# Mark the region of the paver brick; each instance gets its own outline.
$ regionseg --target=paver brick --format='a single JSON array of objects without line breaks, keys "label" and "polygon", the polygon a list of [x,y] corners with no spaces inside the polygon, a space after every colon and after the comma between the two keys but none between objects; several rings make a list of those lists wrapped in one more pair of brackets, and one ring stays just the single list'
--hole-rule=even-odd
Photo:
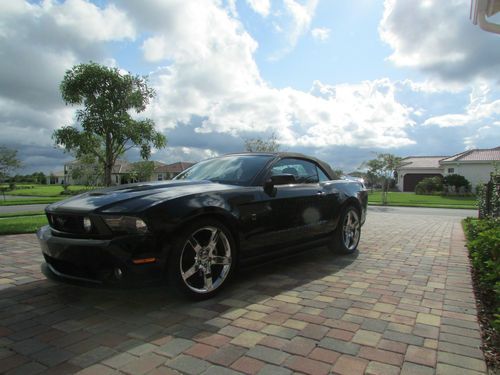
[{"label": "paver brick", "polygon": [[361,330],[357,331],[352,340],[353,343],[369,346],[377,346],[377,345],[380,340],[382,336],[380,333],[375,332],[371,331],[370,331]]},{"label": "paver brick", "polygon": [[477,375],[484,374],[484,372],[479,372],[472,370],[466,369],[459,367],[442,363],[438,363],[437,366],[436,371],[436,375],[454,375],[458,374],[463,375]]},{"label": "paver brick", "polygon": [[288,344],[283,347],[283,351],[293,354],[297,355],[306,356],[316,347],[316,341],[302,337],[294,337]]},{"label": "paver brick", "polygon": [[169,357],[173,357],[178,355],[189,348],[194,345],[193,341],[180,338],[176,338],[155,349],[155,353]]},{"label": "paver brick", "polygon": [[403,362],[403,355],[396,353],[380,349],[369,347],[362,347],[359,353],[359,357],[361,357],[372,361],[376,361],[388,364],[397,366],[401,366]]},{"label": "paver brick", "polygon": [[440,333],[439,338],[440,341],[449,342],[456,344],[467,346],[476,347],[474,348],[480,347],[482,343],[481,339],[477,338],[466,337],[449,333]]},{"label": "paver brick", "polygon": [[303,329],[299,332],[299,335],[309,338],[319,340],[325,336],[329,330],[328,327],[325,327],[321,325],[318,325],[310,323]]},{"label": "paver brick", "polygon": [[268,364],[263,367],[258,373],[258,375],[291,375],[292,371],[288,369]]},{"label": "paver brick", "polygon": [[102,360],[110,357],[118,353],[112,349],[107,347],[102,346],[91,350],[85,353],[81,354],[76,357],[72,358],[69,362],[77,366],[84,368],[89,366]]},{"label": "paver brick", "polygon": [[365,371],[365,375],[399,375],[400,373],[400,367],[374,361],[370,361]]},{"label": "paver brick", "polygon": [[74,354],[66,350],[52,347],[35,353],[31,355],[31,359],[32,358],[44,365],[50,367],[54,367],[68,360],[74,356]]},{"label": "paver brick", "polygon": [[208,345],[200,343],[196,343],[196,344],[192,346],[187,350],[184,353],[195,357],[203,359],[214,353],[217,349],[215,347]]},{"label": "paver brick", "polygon": [[283,338],[290,339],[298,334],[298,331],[293,329],[288,328],[276,325],[269,325],[260,331],[263,333],[276,336]]},{"label": "paver brick", "polygon": [[344,354],[357,355],[359,351],[360,347],[359,345],[353,343],[326,337],[319,342],[319,346],[328,349]]},{"label": "paver brick", "polygon": [[327,349],[317,347],[309,354],[309,358],[332,364],[336,361],[341,354]]},{"label": "paver brick", "polygon": [[275,349],[269,348],[262,346],[255,346],[249,350],[246,354],[248,356],[269,363],[277,365],[283,364],[282,363],[291,356],[289,354]]},{"label": "paver brick", "polygon": [[241,357],[235,362],[230,366],[234,369],[234,370],[242,372],[246,374],[255,374],[259,372],[265,365],[265,363],[261,361],[252,358],[246,357]]},{"label": "paver brick", "polygon": [[[221,366],[211,365],[207,370],[202,373],[202,375],[241,375],[241,372],[238,372],[229,368],[226,368]],[[177,371],[175,374],[179,374]]]},{"label": "paver brick", "polygon": [[435,367],[437,355],[436,351],[431,349],[413,346],[410,345],[407,350],[405,357],[405,361],[416,363],[431,367]]},{"label": "paver brick", "polygon": [[368,365],[368,361],[364,359],[355,357],[348,355],[342,355],[335,363],[333,367],[333,372],[337,374],[346,375],[353,375],[364,374],[365,370]]},{"label": "paver brick", "polygon": [[186,374],[191,374],[193,375],[200,374],[209,368],[211,365],[209,362],[193,357],[185,355],[181,355],[167,362],[166,361],[166,366],[174,369]]},{"label": "paver brick", "polygon": [[229,342],[232,344],[237,345],[245,347],[250,348],[254,346],[266,336],[260,333],[249,331],[245,331]]},{"label": "paver brick", "polygon": [[115,370],[109,367],[105,366],[101,364],[95,364],[93,365],[88,367],[77,372],[76,374],[79,375],[110,375],[116,372],[115,371]]},{"label": "paver brick", "polygon": [[47,369],[47,367],[43,365],[36,362],[28,362],[7,372],[6,375],[32,375],[39,374],[45,370]]},{"label": "paver brick", "polygon": [[345,341],[351,341],[354,335],[354,333],[353,332],[334,328],[329,331],[328,330],[327,336],[332,338],[339,339]]},{"label": "paver brick", "polygon": [[206,357],[206,360],[222,366],[229,366],[239,358],[244,355],[247,349],[229,344],[220,348],[215,352]]},{"label": "paver brick", "polygon": [[437,359],[438,363],[442,363],[476,371],[482,372],[486,372],[486,366],[483,360],[478,359],[460,355],[444,352],[438,352]]},{"label": "paver brick", "polygon": [[433,368],[417,364],[410,362],[404,362],[401,371],[400,375],[433,375],[435,372]]},{"label": "paver brick", "polygon": [[128,353],[120,353],[113,356],[102,361],[102,364],[113,368],[118,369],[124,366],[130,362],[137,359],[137,357],[132,355]]},{"label": "paver brick", "polygon": [[318,361],[298,356],[295,356],[290,358],[286,361],[285,365],[289,368],[300,373],[303,373],[313,375],[325,375],[329,373],[331,366],[323,362]]},{"label": "paver brick", "polygon": [[443,351],[475,358],[479,359],[483,359],[483,352],[479,349],[452,343],[439,341],[438,346],[439,351]]},{"label": "paver brick", "polygon": [[388,331],[384,332],[383,337],[390,340],[397,341],[404,343],[418,346],[422,346],[424,341],[425,340],[421,337],[409,334],[407,334],[391,331]]}]

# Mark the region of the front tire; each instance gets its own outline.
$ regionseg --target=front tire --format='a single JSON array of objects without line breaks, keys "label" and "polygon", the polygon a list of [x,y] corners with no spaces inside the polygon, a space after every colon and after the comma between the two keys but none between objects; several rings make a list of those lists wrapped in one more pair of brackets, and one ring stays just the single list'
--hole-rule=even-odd
[{"label": "front tire", "polygon": [[200,300],[209,298],[216,294],[225,286],[235,267],[236,253],[236,246],[230,231],[220,221],[213,219],[202,219],[189,225],[174,242],[168,266],[168,277],[170,282],[177,290],[191,298]]},{"label": "front tire", "polygon": [[343,209],[338,225],[334,232],[330,248],[335,252],[341,254],[350,254],[356,251],[360,239],[361,231],[361,223],[359,211],[353,206],[349,205]]}]

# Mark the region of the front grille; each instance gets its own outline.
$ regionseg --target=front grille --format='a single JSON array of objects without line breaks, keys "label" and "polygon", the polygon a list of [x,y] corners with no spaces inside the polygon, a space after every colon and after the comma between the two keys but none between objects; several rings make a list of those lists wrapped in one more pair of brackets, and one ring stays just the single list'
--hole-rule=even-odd
[{"label": "front grille", "polygon": [[49,264],[57,271],[65,275],[87,279],[98,281],[113,281],[114,277],[114,270],[117,266],[109,259],[105,257],[96,255],[98,254],[93,254],[87,260],[79,259],[72,262],[65,260],[52,257],[46,254],[43,254],[46,261]]},{"label": "front grille", "polygon": [[83,224],[84,216],[80,215],[62,214],[56,214],[48,213],[47,215],[49,223],[52,228],[62,232],[78,234],[86,234],[93,233],[94,229],[91,229],[91,231],[86,231]]}]

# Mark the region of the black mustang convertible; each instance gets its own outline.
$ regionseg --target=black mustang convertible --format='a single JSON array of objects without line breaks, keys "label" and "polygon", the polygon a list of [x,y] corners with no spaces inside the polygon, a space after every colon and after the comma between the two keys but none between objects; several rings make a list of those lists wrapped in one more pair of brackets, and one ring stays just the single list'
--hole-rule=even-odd
[{"label": "black mustang convertible", "polygon": [[45,211],[50,225],[42,228],[37,233],[48,270],[59,277],[96,282],[126,283],[166,278],[181,291],[195,298],[207,298],[219,291],[239,265],[253,264],[279,256],[325,244],[339,253],[350,253],[356,250],[360,237],[360,231],[366,215],[367,193],[361,183],[333,179],[333,172],[327,164],[317,159],[294,153],[243,153],[227,155],[199,162],[170,181],[140,183],[89,192],[48,206]]}]

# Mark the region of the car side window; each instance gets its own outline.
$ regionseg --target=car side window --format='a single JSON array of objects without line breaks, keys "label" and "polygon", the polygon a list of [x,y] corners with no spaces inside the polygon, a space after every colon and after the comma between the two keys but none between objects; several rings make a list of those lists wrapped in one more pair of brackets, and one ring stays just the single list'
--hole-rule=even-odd
[{"label": "car side window", "polygon": [[321,182],[332,180],[319,168],[317,168],[319,179],[320,183]]},{"label": "car side window", "polygon": [[298,159],[286,158],[279,161],[272,167],[271,171],[271,175],[290,174],[294,176],[297,183],[318,183],[319,179],[318,174],[318,170],[317,166],[313,163],[304,160]]}]

